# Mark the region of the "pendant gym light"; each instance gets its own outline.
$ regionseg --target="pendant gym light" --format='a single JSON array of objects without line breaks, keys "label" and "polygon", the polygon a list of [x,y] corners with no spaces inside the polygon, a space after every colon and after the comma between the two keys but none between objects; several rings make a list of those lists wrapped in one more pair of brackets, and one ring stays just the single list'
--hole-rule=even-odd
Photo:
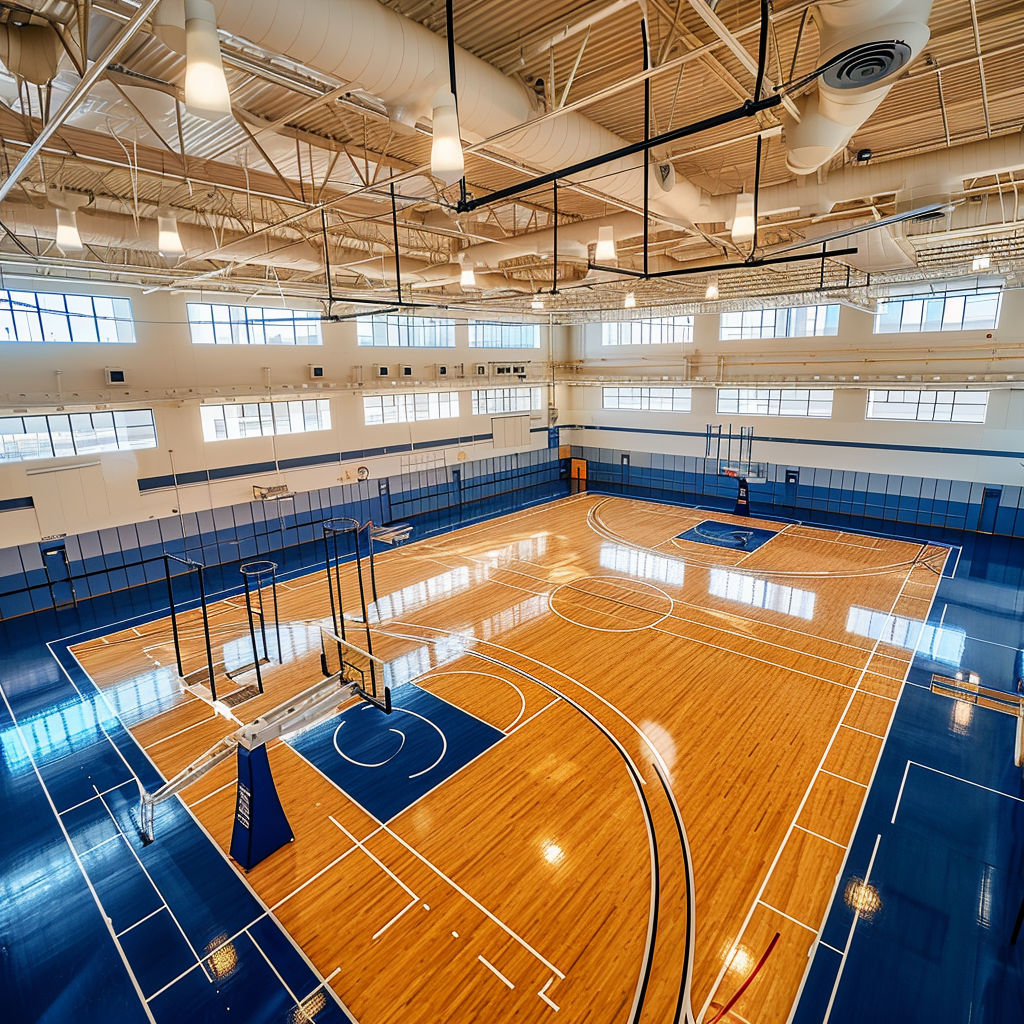
[{"label": "pendant gym light", "polygon": [[231,103],[223,67],[213,4],[208,0],[185,0],[186,64],[185,87],[185,103],[188,113],[214,122],[231,114]]},{"label": "pendant gym light", "polygon": [[448,186],[455,184],[464,176],[464,162],[455,97],[450,91],[442,90],[434,97],[432,108],[432,125],[431,174]]},{"label": "pendant gym light", "polygon": [[708,282],[705,293],[705,300],[712,301],[717,300],[719,297],[718,275],[711,275]]},{"label": "pendant gym light", "polygon": [[77,214],[75,210],[58,208],[56,212],[57,221],[56,244],[64,253],[82,251],[84,247],[77,225]]},{"label": "pendant gym light", "polygon": [[636,304],[635,293],[631,291],[626,294],[624,301],[624,308],[629,309],[635,308]]},{"label": "pendant gym light", "polygon": [[545,304],[543,298],[538,295],[531,300],[531,308],[536,311],[541,311],[545,309]]},{"label": "pendant gym light", "polygon": [[731,232],[732,241],[736,243],[748,242],[754,239],[756,228],[754,218],[754,196],[750,193],[743,192],[736,196],[735,212]]},{"label": "pendant gym light", "polygon": [[612,226],[600,226],[597,244],[595,251],[595,261],[599,263],[611,261],[615,261],[617,257],[614,238],[614,231]]},{"label": "pendant gym light", "polygon": [[162,256],[179,256],[184,254],[184,248],[179,235],[176,219],[170,211],[162,210],[157,213],[158,229],[158,249]]},{"label": "pendant gym light", "polygon": [[476,288],[476,283],[474,267],[471,263],[461,263],[460,278],[460,287],[465,288]]}]

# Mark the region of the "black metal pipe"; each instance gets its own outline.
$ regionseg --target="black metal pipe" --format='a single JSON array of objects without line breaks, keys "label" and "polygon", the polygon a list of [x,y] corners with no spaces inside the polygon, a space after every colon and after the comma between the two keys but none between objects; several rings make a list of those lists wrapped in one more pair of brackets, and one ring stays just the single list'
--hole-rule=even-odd
[{"label": "black metal pipe", "polygon": [[[446,27],[450,90],[455,100],[456,116],[458,120],[458,96],[456,62],[454,35],[453,0],[446,0]],[[460,204],[465,202],[467,194],[465,174],[460,180]]]},{"label": "black metal pipe", "polygon": [[546,186],[557,180],[575,175],[599,166],[641,153],[645,153],[656,147],[746,118],[779,105],[783,98],[777,94],[758,100],[747,100],[739,107],[623,147],[608,153],[587,159],[559,170],[547,173],[476,199],[470,199],[459,204],[458,212],[470,212],[481,207]]},{"label": "black metal pipe", "polygon": [[762,147],[762,137],[759,133],[756,142],[755,171],[753,198],[753,236],[751,246],[751,257],[756,253],[758,240],[758,222],[759,190],[761,171]]},{"label": "black metal pipe", "polygon": [[321,208],[321,217],[324,246],[325,272],[328,297],[328,313],[330,316],[333,306],[333,295],[329,254],[326,213],[325,209]]},{"label": "black metal pipe", "polygon": [[373,524],[371,519],[367,524],[369,547],[369,559],[371,583],[371,590],[375,604],[378,600],[377,588],[375,576],[374,553],[373,530]]},{"label": "black metal pipe", "polygon": [[276,587],[276,565],[271,570],[271,580],[275,621],[275,630],[277,639],[278,657],[278,663],[283,665],[283,659],[278,608],[278,599]]},{"label": "black metal pipe", "polygon": [[343,601],[343,591],[342,580],[340,572],[340,558],[338,552],[338,537],[337,532],[333,532],[334,560],[334,565],[335,581],[337,589],[338,615],[340,622],[340,631],[338,631],[342,640],[346,640],[345,623]]},{"label": "black metal pipe", "polygon": [[361,606],[366,638],[371,680],[371,685],[374,697],[377,697],[377,690],[375,664],[373,659],[372,644],[368,613],[365,597],[362,568],[362,564],[359,545],[359,534],[362,528],[357,526],[354,532],[356,564]]},{"label": "black metal pipe", "polygon": [[398,303],[402,305],[402,298],[400,268],[399,239],[397,221],[397,209],[393,182],[391,188],[391,194],[392,216],[395,260],[395,269]]},{"label": "black metal pipe", "polygon": [[[645,155],[644,161],[643,192],[643,215],[644,221],[643,244],[643,271],[646,276],[649,271],[649,196],[650,156],[648,151]],[[650,77],[646,77],[644,81],[644,141],[649,143],[650,133],[651,84]],[[641,27],[643,50],[643,71],[648,71],[650,67],[650,51],[646,16],[642,16],[641,21]]]},{"label": "black metal pipe", "polygon": [[201,567],[198,570],[200,594],[204,633],[211,697],[213,701],[217,700],[216,691],[215,674],[211,643],[205,584],[205,568]]},{"label": "black metal pipe", "polygon": [[329,592],[332,622],[335,634],[338,635],[338,620],[335,603],[335,595],[331,572],[331,567],[330,550],[328,538],[328,531],[325,527],[323,530],[323,536],[325,555],[325,571]]},{"label": "black metal pipe", "polygon": [[557,295],[558,269],[558,183],[556,179],[553,183],[553,253],[552,282],[551,295]]},{"label": "black metal pipe", "polygon": [[262,642],[263,642],[263,657],[269,661],[269,655],[267,641],[265,621],[265,613],[263,596],[262,573],[259,573],[256,578],[258,599],[259,599],[259,612]]},{"label": "black metal pipe", "polygon": [[[257,646],[255,631],[253,621],[253,615],[251,601],[251,593],[248,574],[243,573],[243,577],[247,612],[248,622],[255,669],[256,670],[257,684],[260,694],[264,693],[260,664],[260,655]],[[264,641],[264,651],[265,649],[265,639]]]},{"label": "black metal pipe", "polygon": [[168,555],[164,553],[163,558],[170,610],[173,641],[179,678],[184,678],[184,672],[181,653],[177,620]]},{"label": "black metal pipe", "polygon": [[644,274],[644,272],[592,263],[588,263],[589,269],[617,273],[636,278],[656,279],[707,273],[721,270],[749,268],[814,260],[823,260],[834,257],[858,253],[856,246],[822,253],[800,254],[789,256],[760,258],[710,265]]},{"label": "black metal pipe", "polygon": [[758,68],[753,95],[756,102],[761,96],[765,74],[767,57],[767,45],[769,30],[769,5],[768,0],[761,0],[760,9],[760,28],[758,62]]}]

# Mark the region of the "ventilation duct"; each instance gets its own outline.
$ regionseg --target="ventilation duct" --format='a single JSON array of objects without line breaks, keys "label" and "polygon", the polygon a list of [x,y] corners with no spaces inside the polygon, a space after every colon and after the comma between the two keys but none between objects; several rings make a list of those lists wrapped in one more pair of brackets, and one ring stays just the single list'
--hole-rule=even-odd
[{"label": "ventilation duct", "polygon": [[786,124],[787,165],[794,174],[807,175],[821,167],[842,150],[883,101],[896,80],[897,73],[913,61],[927,43],[931,33],[927,24],[933,0],[837,0],[817,5],[816,11],[821,46],[817,67],[828,66],[817,82],[817,89],[798,101],[801,120]]},{"label": "ventilation duct", "polygon": [[[232,35],[275,50],[377,97],[405,128],[428,115],[434,95],[449,84],[447,44],[443,38],[374,0],[305,0],[298,18],[294,5],[275,0],[214,0],[218,27]],[[525,86],[459,47],[455,47],[459,118],[462,137],[472,144],[533,119],[538,112]],[[528,165],[550,171],[621,148],[626,141],[577,113],[571,111],[519,132],[496,145]],[[706,193],[681,178],[670,191],[655,190],[649,206],[654,212],[681,222],[708,221]],[[646,158],[638,155],[603,166],[601,190],[621,200],[641,207]]]},{"label": "ventilation duct", "polygon": [[[214,258],[230,262],[271,266],[303,272],[322,272],[323,262],[319,251],[305,242],[282,241],[266,236],[253,237],[227,232],[218,241],[210,229],[177,221],[177,233],[185,253],[198,254],[216,250]],[[137,227],[132,217],[117,213],[79,209],[76,227],[85,246],[120,247],[143,252],[159,253],[159,227],[157,218],[140,219]],[[31,204],[8,202],[0,205],[0,219],[12,233],[44,239],[56,239],[58,227],[55,212],[52,208],[39,209]]]},{"label": "ventilation duct", "polygon": [[[813,216],[827,214],[837,205],[867,198],[912,190],[918,196],[948,195],[961,191],[965,180],[1004,173],[1024,168],[1024,134],[1018,132],[992,139],[942,149],[915,156],[877,163],[854,164],[830,173],[826,181],[820,183],[806,180],[761,188],[758,201],[760,217],[790,211]],[[711,201],[716,220],[726,220],[731,213],[734,196],[718,196]]]},{"label": "ventilation duct", "polygon": [[50,83],[55,76],[62,51],[60,40],[55,30],[49,25],[22,25],[8,23],[0,25],[0,60],[13,76],[38,86],[44,86]]}]

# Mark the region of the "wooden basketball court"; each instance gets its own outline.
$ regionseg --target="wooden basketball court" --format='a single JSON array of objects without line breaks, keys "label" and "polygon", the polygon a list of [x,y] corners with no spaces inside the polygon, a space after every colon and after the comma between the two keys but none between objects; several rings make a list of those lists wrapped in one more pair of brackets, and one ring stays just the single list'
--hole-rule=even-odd
[{"label": "wooden basketball court", "polygon": [[[791,1012],[843,863],[914,651],[885,643],[890,616],[924,623],[947,549],[596,495],[581,494],[377,556],[378,603],[370,616],[374,654],[388,662],[395,708],[391,716],[362,704],[269,750],[274,777],[296,840],[248,872],[247,881],[359,1022],[595,1021],[715,1020],[780,935],[761,969],[723,1019],[782,1024]],[[266,693],[229,709],[179,685],[167,619],[81,644],[73,652],[98,686],[118,689],[122,719],[166,779],[216,742],[320,679],[320,627],[331,623],[323,570],[278,584],[283,661],[261,666]],[[184,801],[220,848],[229,848],[235,803],[234,764],[226,762],[185,792]],[[211,606],[211,631],[219,661],[244,663],[249,638],[243,603],[237,597]],[[205,662],[198,611],[178,615],[189,670]],[[218,684],[220,697],[253,681],[246,672]],[[357,588],[353,564],[342,571],[348,594]],[[122,696],[149,679],[147,699]],[[350,618],[350,640],[360,642],[362,624]],[[754,549],[750,530],[771,534]]]}]

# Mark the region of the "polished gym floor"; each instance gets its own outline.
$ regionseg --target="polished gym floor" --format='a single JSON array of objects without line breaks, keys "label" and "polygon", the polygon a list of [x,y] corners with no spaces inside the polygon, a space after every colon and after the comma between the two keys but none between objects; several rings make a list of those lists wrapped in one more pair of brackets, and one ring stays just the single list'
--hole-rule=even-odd
[{"label": "polished gym floor", "polygon": [[[905,1020],[969,1019],[916,1013],[939,991],[944,1009],[1010,1007],[1020,991],[1020,948],[996,937],[1020,902],[1022,799],[1012,756],[1013,721],[997,695],[1011,689],[1019,635],[998,627],[995,594],[1016,594],[1020,569],[995,582],[986,553],[585,494],[393,549],[376,559],[377,600],[369,614],[374,653],[386,662],[395,708],[390,717],[361,702],[270,749],[271,767],[296,839],[245,875],[227,857],[236,798],[230,761],[157,810],[155,843],[143,847],[133,825],[140,784],[152,791],[222,737],[320,679],[320,626],[331,624],[327,584],[315,567],[285,573],[279,585],[281,641],[262,670],[266,693],[228,709],[178,681],[165,606],[129,619],[105,608],[58,643],[52,615],[15,634],[1,668],[4,790],[14,815],[2,880],[22,941],[11,945],[19,1020],[59,1019],[63,1007],[119,1019],[396,1020],[673,1020],[689,1010],[698,1018],[766,1022],[804,1020],[860,1020],[880,1004],[867,974],[883,977]],[[238,594],[211,605],[211,638],[225,674],[220,696],[251,684],[249,632]],[[179,616],[187,671],[205,658],[198,612]],[[350,641],[363,637],[353,564],[343,570]],[[971,838],[992,831],[980,854],[960,829],[967,814]],[[948,600],[977,569],[967,601]]]}]

